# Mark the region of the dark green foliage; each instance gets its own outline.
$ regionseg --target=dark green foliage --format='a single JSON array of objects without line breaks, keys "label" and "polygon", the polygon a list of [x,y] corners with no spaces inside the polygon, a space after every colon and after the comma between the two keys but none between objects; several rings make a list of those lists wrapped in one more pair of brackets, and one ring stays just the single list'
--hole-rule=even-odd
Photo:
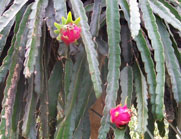
[{"label": "dark green foliage", "polygon": [[165,136],[165,131],[166,133],[165,128],[164,119],[161,121],[157,121],[158,128],[160,136],[163,137]]},{"label": "dark green foliage", "polygon": [[[149,130],[149,131],[153,136],[155,128],[154,122],[155,124],[155,120],[153,115],[151,111],[151,105],[149,100],[148,103],[148,121],[147,130]],[[150,135],[149,135],[148,131],[144,133],[146,134],[144,135],[146,139],[151,139]]]},{"label": "dark green foliage", "polygon": [[[89,139],[91,135],[91,124],[89,120],[89,110],[92,104],[105,92],[104,107],[102,118],[99,117],[101,125],[98,134],[98,139],[115,138],[120,139],[131,138],[130,130],[129,126],[125,126],[125,129],[118,129],[114,124],[110,123],[110,109],[118,104],[127,102],[128,107],[135,106],[137,113],[138,125],[136,130],[140,136],[149,139],[154,137],[155,122],[158,126],[160,136],[164,137],[167,130],[169,130],[168,139],[173,139],[180,135],[181,125],[181,53],[180,49],[181,39],[181,0],[175,0],[87,0],[16,0],[12,1],[8,0],[0,0],[0,90],[1,109],[0,126],[0,139],[37,138],[54,139]],[[69,11],[71,11],[74,19],[80,17],[81,37],[76,43],[67,46],[62,42],[56,40],[54,22],[61,23],[62,17],[66,17]],[[168,129],[165,129],[164,120],[168,120],[171,123]]]}]

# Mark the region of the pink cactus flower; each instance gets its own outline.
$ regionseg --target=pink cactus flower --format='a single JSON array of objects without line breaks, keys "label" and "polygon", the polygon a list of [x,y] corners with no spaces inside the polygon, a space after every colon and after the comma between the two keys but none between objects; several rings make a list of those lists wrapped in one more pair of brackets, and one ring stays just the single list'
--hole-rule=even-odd
[{"label": "pink cactus flower", "polygon": [[61,39],[64,43],[68,45],[75,42],[80,38],[81,28],[75,24],[71,23],[68,24],[63,28],[60,30],[61,38]]},{"label": "pink cactus flower", "polygon": [[113,123],[119,128],[124,125],[128,124],[131,119],[131,110],[127,108],[127,107],[126,105],[122,107],[120,106],[122,105],[118,105],[117,107],[111,109],[110,112],[111,117],[110,118],[111,122]]}]

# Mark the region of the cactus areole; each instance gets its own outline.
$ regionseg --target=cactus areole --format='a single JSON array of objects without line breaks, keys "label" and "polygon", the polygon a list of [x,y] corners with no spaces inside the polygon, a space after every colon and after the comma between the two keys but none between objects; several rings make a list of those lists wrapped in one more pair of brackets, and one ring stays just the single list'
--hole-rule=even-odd
[{"label": "cactus areole", "polygon": [[127,108],[127,107],[126,105],[122,107],[120,106],[122,105],[118,105],[117,107],[111,109],[110,112],[111,118],[110,116],[110,121],[114,124],[119,128],[122,126],[126,125],[127,124],[128,124],[131,119],[131,110]]},{"label": "cactus areole", "polygon": [[80,38],[81,28],[79,25],[80,19],[80,17],[78,18],[74,21],[72,20],[72,16],[71,12],[69,12],[67,18],[67,19],[63,17],[62,18],[62,24],[59,24],[55,22],[54,24],[57,29],[58,30],[53,31],[57,34],[58,34],[57,40],[61,40],[62,41],[67,45],[72,44],[70,43],[74,43]]}]

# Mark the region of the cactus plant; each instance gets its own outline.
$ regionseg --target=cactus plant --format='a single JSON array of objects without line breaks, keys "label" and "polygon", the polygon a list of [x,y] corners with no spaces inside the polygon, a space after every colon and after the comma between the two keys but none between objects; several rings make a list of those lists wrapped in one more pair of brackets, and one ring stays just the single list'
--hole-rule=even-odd
[{"label": "cactus plant", "polygon": [[[163,137],[165,133],[164,119],[170,123],[169,132],[169,138],[174,138],[181,135],[181,64],[181,0],[175,0],[77,0],[0,0],[0,99],[1,103],[0,126],[0,139],[36,138],[55,139],[89,138],[94,134],[92,128],[89,118],[91,112],[97,115],[100,123],[99,129],[96,133],[96,138],[100,139],[113,138],[129,138],[129,123],[131,115],[130,112],[131,107],[135,107],[137,112],[138,125],[137,131],[142,138],[154,138],[154,124],[158,124],[159,133]],[[113,110],[120,102],[122,105],[127,101],[126,109],[129,110],[129,116],[125,124],[120,128],[115,120],[120,121],[120,110],[113,113],[109,110]],[[102,113],[97,112],[91,107],[99,98],[103,98],[104,104]]]}]

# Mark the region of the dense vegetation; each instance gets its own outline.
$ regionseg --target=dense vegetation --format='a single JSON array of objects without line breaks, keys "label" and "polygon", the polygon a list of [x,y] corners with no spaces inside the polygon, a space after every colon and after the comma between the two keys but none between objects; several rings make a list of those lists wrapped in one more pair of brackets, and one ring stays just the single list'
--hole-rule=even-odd
[{"label": "dense vegetation", "polygon": [[[154,133],[154,123],[157,123],[160,135],[163,137],[165,133],[164,118],[170,123],[168,135],[170,139],[174,139],[181,134],[181,23],[181,0],[71,0],[0,0],[0,96],[1,106],[0,139],[33,138],[78,139],[82,138],[89,139],[91,133],[90,126],[89,115],[88,111],[91,106],[102,94],[106,94],[105,103],[98,135],[98,139],[114,138],[118,139],[130,138],[129,131],[129,125],[121,130],[114,125],[110,123],[110,109],[120,103],[124,105],[126,98],[128,107],[134,106],[137,110],[138,126],[137,131],[145,139],[153,138]],[[67,17],[68,10],[72,12],[74,19],[80,17],[81,37],[77,42],[67,46],[62,42],[56,39],[54,22],[61,23],[63,17]]]}]

